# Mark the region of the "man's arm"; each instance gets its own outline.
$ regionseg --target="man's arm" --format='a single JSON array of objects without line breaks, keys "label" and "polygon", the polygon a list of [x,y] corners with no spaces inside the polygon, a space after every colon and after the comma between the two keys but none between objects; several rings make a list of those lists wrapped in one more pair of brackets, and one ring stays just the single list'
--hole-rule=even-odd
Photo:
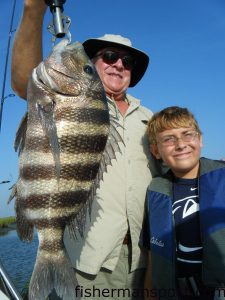
[{"label": "man's arm", "polygon": [[24,8],[22,17],[21,22],[17,30],[12,50],[11,75],[11,81],[12,89],[22,98],[26,99],[27,89],[28,80],[30,76],[32,71],[42,60],[42,26],[44,15],[46,10],[46,6],[44,0],[24,0]]}]

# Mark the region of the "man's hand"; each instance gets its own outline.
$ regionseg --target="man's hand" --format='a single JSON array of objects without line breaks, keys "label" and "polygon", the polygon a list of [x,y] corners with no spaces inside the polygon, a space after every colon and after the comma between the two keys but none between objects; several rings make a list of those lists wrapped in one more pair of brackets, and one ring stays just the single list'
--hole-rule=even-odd
[{"label": "man's hand", "polygon": [[33,69],[42,61],[42,25],[44,16],[47,6],[43,0],[24,0],[24,7],[21,22],[18,28],[16,33],[12,51],[11,74],[11,81],[12,89],[22,98],[26,99],[28,81]]},{"label": "man's hand", "polygon": [[47,7],[47,5],[46,5],[44,0],[24,0],[24,7],[31,8],[36,8],[36,9],[44,11]]}]

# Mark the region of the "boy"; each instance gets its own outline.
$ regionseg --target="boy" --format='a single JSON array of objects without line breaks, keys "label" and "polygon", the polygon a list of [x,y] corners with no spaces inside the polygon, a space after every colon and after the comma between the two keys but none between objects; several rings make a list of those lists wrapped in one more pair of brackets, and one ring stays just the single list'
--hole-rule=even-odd
[{"label": "boy", "polygon": [[149,122],[147,131],[150,143],[150,151],[157,160],[161,160],[169,167],[169,171],[161,177],[154,178],[149,186],[147,193],[147,221],[143,231],[144,243],[149,250],[149,259],[145,282],[148,289],[145,299],[205,299],[214,299],[215,288],[221,298],[225,290],[218,287],[224,287],[225,281],[225,162],[200,158],[202,143],[202,135],[198,124],[193,115],[187,109],[173,106],[165,109],[155,114]]}]

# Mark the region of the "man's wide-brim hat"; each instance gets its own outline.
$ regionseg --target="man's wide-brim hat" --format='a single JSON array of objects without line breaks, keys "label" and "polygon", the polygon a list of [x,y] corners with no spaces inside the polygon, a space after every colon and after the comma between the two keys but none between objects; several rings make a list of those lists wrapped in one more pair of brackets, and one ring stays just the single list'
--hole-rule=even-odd
[{"label": "man's wide-brim hat", "polygon": [[131,81],[129,86],[132,87],[136,85],[140,80],[143,76],[147,68],[149,62],[149,58],[147,54],[137,49],[132,47],[132,44],[130,40],[120,35],[106,34],[102,37],[96,38],[86,40],[83,44],[85,50],[90,59],[91,59],[95,56],[97,52],[104,48],[111,47],[118,47],[122,48],[126,50],[132,55],[136,62],[131,74]]}]

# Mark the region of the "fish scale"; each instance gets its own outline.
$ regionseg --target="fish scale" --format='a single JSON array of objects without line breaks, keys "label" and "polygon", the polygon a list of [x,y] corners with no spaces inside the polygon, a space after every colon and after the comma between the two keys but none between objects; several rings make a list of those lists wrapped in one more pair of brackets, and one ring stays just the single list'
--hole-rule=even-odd
[{"label": "fish scale", "polygon": [[115,150],[120,151],[119,144],[122,140],[116,129],[115,120],[110,122],[109,112],[106,98],[102,84],[94,66],[86,55],[81,44],[79,42],[69,45],[63,40],[55,47],[47,59],[34,69],[28,85],[28,111],[18,130],[15,145],[20,154],[19,165],[19,178],[13,190],[11,199],[16,196],[15,206],[17,219],[17,232],[22,241],[32,241],[34,226],[37,230],[39,239],[39,246],[35,264],[29,288],[29,300],[44,300],[54,288],[59,296],[65,300],[76,299],[75,293],[76,281],[72,267],[64,251],[63,236],[66,225],[70,230],[72,235],[76,235],[76,229],[81,230],[85,221],[85,209],[92,201],[107,166],[115,156]]}]

